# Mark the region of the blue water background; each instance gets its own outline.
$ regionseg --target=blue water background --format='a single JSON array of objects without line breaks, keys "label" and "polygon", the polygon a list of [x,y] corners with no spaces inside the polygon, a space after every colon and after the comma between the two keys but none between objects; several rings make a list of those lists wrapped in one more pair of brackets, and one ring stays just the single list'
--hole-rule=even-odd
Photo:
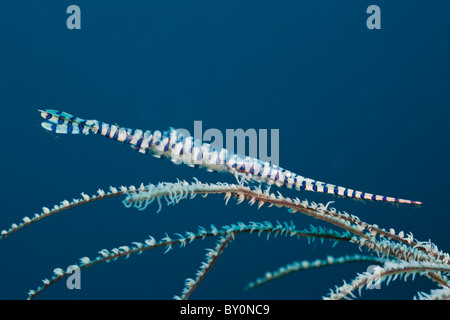
[{"label": "blue water background", "polygon": [[[416,239],[432,241],[445,251],[450,252],[449,226],[450,134],[450,51],[448,14],[450,7],[449,1],[202,1],[3,1],[0,12],[0,93],[2,150],[0,160],[0,230],[60,201],[80,197],[80,192],[95,194],[98,188],[196,178],[206,182],[222,181],[235,182],[232,176],[214,174],[146,156],[99,136],[55,136],[41,129],[38,108],[60,109],[78,116],[142,129],[193,128],[194,120],[202,120],[203,129],[280,129],[280,165],[304,176],[360,190],[425,202],[422,208],[341,199],[309,192],[284,191],[286,195],[322,202],[335,201],[334,206],[382,227],[412,233]],[[239,221],[293,221],[299,229],[323,223],[283,209],[238,205],[232,199],[226,207],[221,195],[187,200],[156,215],[156,205],[143,212],[124,208],[120,199],[110,199],[80,207],[49,217],[0,241],[0,299],[23,299],[58,267],[65,268],[83,256],[96,257],[97,251],[142,241],[150,234],[158,238],[211,225],[221,226]],[[242,290],[248,282],[289,262],[358,253],[356,246],[342,243],[333,248],[331,242],[309,244],[304,240],[280,237],[268,240],[244,234],[230,244],[191,299],[319,299],[331,289],[367,269],[367,264],[355,264],[297,273],[250,291]],[[38,299],[168,299],[180,294],[186,278],[194,276],[204,258],[205,249],[215,246],[215,239],[207,239],[164,254],[164,248],[81,271],[81,290],[67,290],[64,280],[40,294]],[[426,278],[416,277],[415,281],[395,281],[379,290],[363,290],[363,299],[411,299],[418,290],[427,292],[437,286]],[[382,30],[368,30],[366,8],[373,3],[381,6]],[[68,30],[66,8],[72,4],[80,5],[82,30]]]}]

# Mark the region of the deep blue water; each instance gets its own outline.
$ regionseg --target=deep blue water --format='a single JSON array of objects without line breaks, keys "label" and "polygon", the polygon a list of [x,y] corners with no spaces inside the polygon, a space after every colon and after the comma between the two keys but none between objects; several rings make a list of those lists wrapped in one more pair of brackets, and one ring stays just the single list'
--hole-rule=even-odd
[{"label": "deep blue water", "polygon": [[[450,7],[449,1],[129,1],[4,1],[0,13],[0,129],[2,134],[0,230],[64,199],[78,198],[81,191],[92,195],[98,188],[182,179],[192,180],[194,176],[205,182],[234,181],[233,177],[194,169],[144,155],[99,136],[56,136],[43,131],[37,109],[54,108],[82,117],[143,129],[192,128],[195,120],[202,120],[203,129],[280,129],[279,157],[281,166],[308,177],[364,191],[425,202],[422,208],[340,199],[308,192],[288,192],[284,194],[321,202],[336,201],[333,205],[381,227],[412,232],[417,239],[430,240],[449,253],[450,195],[448,190],[450,151],[450,51],[448,14]],[[65,268],[84,256],[95,257],[98,250],[142,241],[150,234],[158,238],[212,224],[219,226],[239,221],[293,221],[299,229],[320,224],[313,219],[275,208],[258,209],[232,200],[226,207],[221,195],[184,201],[174,207],[166,207],[156,216],[156,205],[144,212],[124,208],[120,199],[110,199],[76,208],[43,220],[0,241],[0,299],[25,299],[29,289],[36,289],[55,267]],[[367,268],[366,263],[300,272],[250,291],[241,289],[251,280],[294,260],[322,258],[360,252],[354,245],[310,244],[303,240],[242,235],[232,242],[194,293],[191,299],[320,299],[330,288],[348,281]],[[170,299],[181,292],[186,278],[193,277],[204,258],[205,249],[215,246],[215,240],[207,239],[164,254],[162,249],[82,270],[80,290],[67,290],[64,280],[40,294],[38,299]],[[418,277],[413,281],[395,281],[379,290],[363,290],[363,299],[411,299],[418,290],[427,292],[436,287],[429,279]],[[81,30],[66,29],[66,8],[73,3],[81,6]],[[381,30],[366,29],[366,8],[373,3],[381,6]]]}]

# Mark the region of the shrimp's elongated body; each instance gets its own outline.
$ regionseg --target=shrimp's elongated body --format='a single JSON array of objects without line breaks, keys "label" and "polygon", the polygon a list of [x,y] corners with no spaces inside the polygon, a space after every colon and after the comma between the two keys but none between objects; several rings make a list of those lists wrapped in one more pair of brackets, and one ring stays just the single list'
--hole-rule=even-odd
[{"label": "shrimp's elongated body", "polygon": [[155,156],[168,158],[174,162],[180,161],[190,166],[204,168],[209,171],[226,172],[232,174],[242,181],[250,181],[294,189],[318,192],[359,199],[397,203],[401,203],[421,205],[422,202],[383,196],[355,190],[307,178],[275,165],[253,158],[232,154],[225,149],[217,151],[208,144],[203,144],[198,140],[191,137],[184,137],[182,133],[172,128],[164,132],[124,128],[95,120],[85,120],[61,111],[47,109],[43,111],[39,110],[45,121],[41,123],[43,128],[49,131],[64,134],[98,134],[123,143],[128,144],[136,150],[144,154],[151,154]]}]

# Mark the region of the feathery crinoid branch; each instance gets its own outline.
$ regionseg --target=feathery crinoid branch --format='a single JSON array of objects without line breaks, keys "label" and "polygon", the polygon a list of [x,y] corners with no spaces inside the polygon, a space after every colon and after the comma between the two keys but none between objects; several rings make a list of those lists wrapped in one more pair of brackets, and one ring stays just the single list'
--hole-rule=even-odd
[{"label": "feathery crinoid branch", "polygon": [[30,290],[28,299],[32,299],[41,292],[60,280],[70,275],[74,270],[87,268],[103,262],[115,261],[119,258],[124,257],[128,258],[130,255],[143,253],[145,251],[156,248],[165,247],[165,254],[172,250],[174,245],[178,244],[182,248],[196,240],[208,238],[209,237],[220,237],[217,247],[213,251],[209,250],[207,254],[207,262],[203,264],[200,270],[197,274],[196,280],[188,279],[186,283],[186,287],[183,291],[181,299],[185,299],[192,293],[199,283],[204,278],[223,250],[236,235],[244,233],[256,234],[259,236],[264,233],[268,239],[270,234],[301,238],[316,239],[314,238],[327,239],[333,241],[351,241],[350,235],[329,230],[313,228],[309,230],[297,230],[293,224],[276,222],[276,225],[267,221],[263,222],[250,222],[246,224],[241,222],[217,228],[212,224],[209,229],[203,227],[199,227],[197,232],[185,231],[183,235],[178,233],[172,238],[166,233],[164,237],[158,240],[152,236],[150,236],[142,242],[133,242],[132,246],[124,245],[110,250],[104,249],[98,251],[99,255],[92,259],[87,257],[83,257],[79,259],[79,263],[71,265],[65,271],[61,268],[55,268],[53,276],[49,279],[43,279],[43,285],[34,290]]},{"label": "feathery crinoid branch", "polygon": [[434,289],[429,293],[422,292],[418,292],[416,297],[414,297],[414,299],[419,300],[450,300],[450,288],[448,287],[443,287],[439,289]]},{"label": "feathery crinoid branch", "polygon": [[[375,225],[364,222],[357,217],[330,207],[330,202],[326,205],[284,197],[279,191],[277,195],[256,187],[224,183],[203,183],[197,180],[191,183],[180,181],[173,183],[166,182],[153,185],[115,189],[111,188],[109,193],[99,190],[96,196],[83,195],[83,199],[75,200],[71,203],[63,201],[61,205],[47,210],[33,220],[27,221],[3,233],[5,236],[43,218],[76,206],[119,195],[124,195],[123,204],[127,207],[134,207],[140,210],[147,209],[152,202],[158,202],[158,213],[163,203],[174,205],[185,199],[192,199],[199,195],[205,196],[215,194],[223,195],[227,204],[232,197],[236,199],[238,204],[246,201],[251,205],[258,203],[258,209],[266,204],[270,207],[286,208],[290,213],[300,213],[328,223],[341,229],[341,233],[334,230],[313,227],[309,230],[298,231],[292,224],[272,224],[268,222],[261,223],[251,222],[247,224],[238,223],[218,229],[212,225],[210,229],[200,228],[197,233],[187,232],[183,235],[177,234],[176,239],[172,239],[167,235],[157,242],[152,236],[143,243],[134,242],[132,247],[122,246],[109,251],[104,249],[92,260],[86,257],[80,259],[80,263],[69,267],[66,272],[57,267],[52,278],[43,280],[44,285],[29,293],[31,299],[54,283],[70,274],[76,268],[85,268],[99,263],[113,260],[158,247],[165,247],[167,253],[175,243],[182,247],[196,239],[210,237],[219,237],[219,242],[216,248],[207,254],[207,261],[202,264],[195,280],[188,278],[181,296],[174,297],[186,300],[205,277],[229,242],[241,233],[253,233],[281,234],[312,239],[329,239],[333,241],[344,241],[355,244],[361,249],[377,254],[378,258],[361,256],[351,256],[310,263],[304,262],[282,268],[275,272],[268,272],[263,280],[259,279],[248,287],[250,288],[285,275],[295,270],[301,270],[313,267],[322,267],[340,263],[370,261],[382,265],[372,273],[363,273],[350,283],[339,287],[326,298],[337,299],[354,297],[354,292],[374,281],[390,280],[399,277],[418,274],[430,278],[442,287],[449,287],[447,276],[449,272],[449,255],[430,242],[422,242],[415,239],[411,233],[396,232],[392,229],[386,230]],[[433,297],[445,296],[445,291],[442,295],[432,294]],[[421,299],[432,295],[420,294]]]},{"label": "feathery crinoid branch", "polygon": [[[403,231],[397,233],[392,228],[388,231],[377,226],[361,221],[358,217],[344,213],[339,212],[335,209],[323,204],[309,203],[305,200],[301,202],[298,198],[292,199],[283,197],[281,193],[277,195],[248,187],[223,184],[218,185],[202,184],[196,181],[196,188],[203,189],[204,194],[213,193],[225,193],[226,201],[233,197],[237,198],[239,204],[247,199],[251,205],[258,202],[260,207],[266,203],[272,206],[287,208],[291,213],[299,212],[334,225],[353,235],[353,242],[386,258],[407,262],[414,261],[423,267],[424,273],[415,265],[417,272],[430,278],[442,286],[448,286],[448,281],[445,275],[441,275],[440,272],[447,273],[446,268],[450,260],[448,253],[444,253],[429,241],[425,242],[416,240],[411,233],[406,235]],[[157,194],[149,189],[128,195],[124,202],[127,207],[133,205],[140,209],[145,209]],[[187,198],[192,186],[187,186],[175,197],[176,200],[168,199],[168,204],[178,203],[180,199]],[[394,274],[412,273],[410,269],[399,268]],[[430,263],[441,265],[442,269],[436,268],[435,272],[426,265]],[[390,279],[391,271],[386,277]],[[359,288],[357,285],[354,289]]]},{"label": "feathery crinoid branch", "polygon": [[196,289],[199,284],[205,277],[212,267],[217,260],[219,256],[227,246],[231,242],[236,233],[232,232],[219,239],[215,249],[208,249],[206,256],[206,261],[201,264],[200,270],[197,271],[196,275],[197,275],[196,279],[188,278],[185,282],[185,288],[183,289],[181,297],[177,296],[173,297],[177,300],[187,300],[191,293]]},{"label": "feathery crinoid branch", "polygon": [[[352,293],[358,289],[360,295],[362,287],[375,283],[378,285],[385,281],[390,282],[388,281],[404,278],[405,281],[411,274],[414,280],[415,274],[425,275],[431,272],[435,272],[450,273],[450,266],[440,263],[435,263],[427,261],[402,261],[397,262],[391,261],[387,261],[381,266],[377,266],[370,272],[365,272],[360,274],[349,284],[345,283],[341,286],[331,291],[329,295],[324,298],[327,299],[337,300],[350,297],[357,297]],[[448,289],[450,284],[447,280],[443,285]]]},{"label": "feathery crinoid branch", "polygon": [[311,262],[306,260],[300,261],[295,261],[279,268],[272,272],[269,271],[265,273],[265,275],[249,283],[244,289],[247,290],[251,289],[292,273],[302,271],[308,270],[316,268],[323,268],[323,267],[339,265],[349,263],[355,263],[366,262],[371,263],[382,264],[386,259],[377,257],[369,256],[365,256],[356,254],[351,256],[348,255],[336,258],[331,256],[327,256],[327,258],[322,260],[320,259]]}]

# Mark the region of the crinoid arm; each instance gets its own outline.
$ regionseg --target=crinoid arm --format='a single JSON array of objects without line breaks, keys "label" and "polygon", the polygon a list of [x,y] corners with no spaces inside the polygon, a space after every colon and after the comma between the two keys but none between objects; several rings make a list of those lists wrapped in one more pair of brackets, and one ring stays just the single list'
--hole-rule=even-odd
[{"label": "crinoid arm", "polygon": [[[83,269],[102,262],[107,262],[159,247],[165,247],[168,253],[176,243],[183,247],[195,240],[210,237],[218,237],[219,241],[216,247],[208,252],[206,261],[201,266],[195,278],[188,278],[181,295],[175,298],[187,299],[205,277],[225,248],[241,233],[267,234],[282,235],[299,238],[305,238],[309,241],[329,239],[335,243],[343,241],[348,242],[377,255],[377,257],[351,256],[318,260],[308,263],[304,261],[287,265],[273,272],[267,272],[263,278],[259,278],[250,284],[249,289],[293,272],[345,263],[369,261],[380,265],[376,275],[381,281],[416,275],[426,276],[443,287],[449,287],[447,276],[450,271],[448,254],[440,250],[429,241],[424,242],[415,239],[411,233],[397,232],[393,229],[387,230],[362,221],[356,216],[341,212],[330,206],[331,202],[323,204],[285,197],[279,192],[275,194],[257,187],[224,183],[205,183],[195,180],[194,182],[178,181],[173,183],[167,182],[132,187],[111,188],[108,193],[100,189],[94,197],[83,194],[83,198],[69,202],[63,201],[60,206],[55,206],[52,210],[48,209],[34,219],[24,219],[24,223],[13,227],[3,233],[4,237],[32,223],[76,206],[115,196],[124,196],[123,203],[126,207],[142,210],[149,209],[151,204],[156,201],[158,205],[157,213],[161,210],[163,202],[167,205],[177,205],[183,200],[193,199],[198,195],[223,195],[227,204],[232,197],[239,204],[245,201],[252,205],[258,202],[258,209],[265,205],[286,209],[292,214],[303,214],[327,223],[342,230],[337,231],[321,227],[302,230],[296,229],[292,222],[288,223],[253,222],[245,223],[240,222],[219,228],[213,225],[209,228],[199,227],[198,232],[187,232],[170,237],[166,234],[160,240],[150,237],[142,242],[133,242],[131,246],[123,246],[109,250],[103,249],[99,251],[99,255],[92,259],[85,257],[81,258],[79,263],[70,266],[65,270],[56,267],[53,277],[43,280],[44,285],[30,292],[30,299],[69,274],[76,268]],[[374,274],[363,273],[350,283],[337,288],[324,298],[338,299],[354,297],[354,291],[359,291],[364,286],[374,280]],[[419,298],[425,298],[432,295],[421,294]],[[445,292],[434,296],[445,296]]]},{"label": "crinoid arm", "polygon": [[149,236],[141,242],[133,242],[132,245],[125,245],[108,250],[102,249],[98,251],[99,255],[93,258],[85,257],[80,258],[78,263],[68,266],[65,270],[61,268],[55,268],[53,272],[53,276],[42,280],[43,284],[37,288],[29,291],[28,299],[32,299],[43,291],[62,279],[72,274],[74,270],[87,268],[103,262],[115,261],[120,258],[142,253],[151,249],[162,248],[166,247],[164,253],[170,252],[177,243],[181,248],[197,240],[209,237],[218,237],[219,241],[215,249],[209,250],[206,255],[207,261],[202,264],[197,274],[196,279],[187,278],[181,297],[175,296],[176,299],[187,299],[210,270],[223,250],[237,235],[245,233],[257,235],[266,234],[268,240],[270,234],[279,235],[300,239],[304,238],[309,239],[313,238],[326,239],[333,241],[351,241],[351,237],[345,234],[341,234],[337,232],[326,232],[315,230],[297,230],[295,226],[291,223],[271,223],[266,221],[264,222],[254,222],[244,223],[240,222],[218,228],[213,225],[209,228],[199,227],[197,231],[185,231],[184,234],[177,233],[171,237],[167,234],[158,240],[154,236]]}]

